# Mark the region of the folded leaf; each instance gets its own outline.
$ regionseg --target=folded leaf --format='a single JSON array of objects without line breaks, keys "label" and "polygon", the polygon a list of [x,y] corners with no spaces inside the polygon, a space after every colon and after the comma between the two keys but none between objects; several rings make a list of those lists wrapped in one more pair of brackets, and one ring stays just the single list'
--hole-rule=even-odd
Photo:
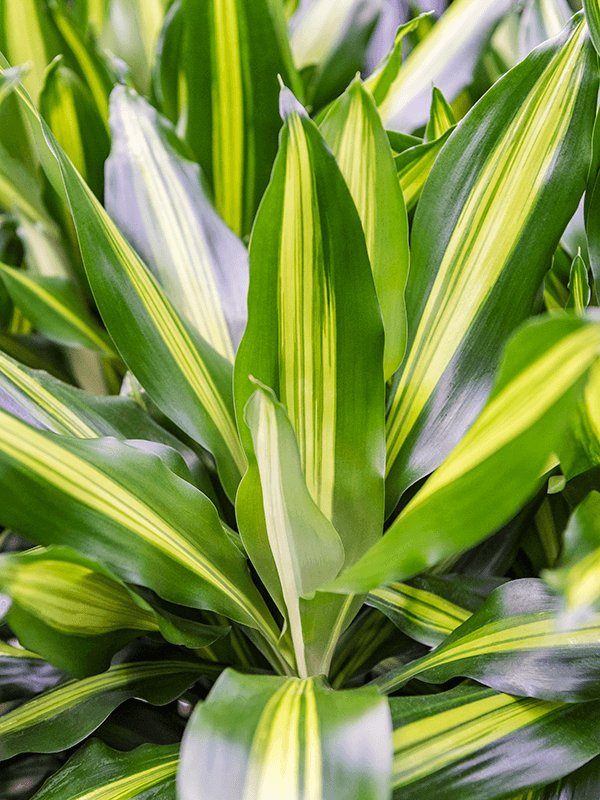
[{"label": "folded leaf", "polygon": [[389,143],[371,96],[364,88],[359,80],[355,80],[343,96],[333,103],[320,126],[322,134],[331,147],[360,215],[385,330],[384,376],[387,381],[399,366],[406,344],[406,312],[404,298],[409,266],[408,223],[402,192],[399,186]]},{"label": "folded leaf", "polygon": [[175,133],[145,100],[124,87],[117,87],[111,96],[112,151],[106,165],[106,208],[121,230],[154,273],[179,312],[220,355],[231,361],[245,326],[248,264],[245,247],[219,218],[205,194],[198,165],[183,158],[174,147]]},{"label": "folded leaf", "polygon": [[78,440],[35,430],[2,410],[0,440],[0,484],[3,500],[0,518],[2,522],[42,544],[65,544],[104,564],[127,582],[147,586],[171,602],[198,608],[211,608],[252,627],[257,626],[273,637],[269,614],[247,571],[244,557],[225,534],[215,508],[203,494],[169,470],[159,458],[112,439]]},{"label": "folded leaf", "polygon": [[390,702],[394,726],[394,749],[393,784],[396,790],[394,797],[416,800],[436,795],[447,800],[496,800],[524,788],[551,781],[579,767],[600,751],[600,707],[598,703],[568,704],[516,697],[475,686],[463,686],[434,696],[392,698]]},{"label": "folded leaf", "polygon": [[269,0],[215,0],[199,3],[194,0],[183,0],[184,36],[182,59],[186,90],[186,110],[183,116],[186,138],[213,187],[216,209],[232,230],[239,235],[249,234],[257,208],[268,181],[277,148],[277,136],[280,126],[277,104],[278,90],[277,75],[287,84],[299,92],[300,81],[293,65],[286,33],[284,14],[280,3]]},{"label": "folded leaf", "polygon": [[344,550],[339,536],[330,522],[315,504],[308,491],[293,430],[284,408],[274,400],[273,393],[259,386],[246,405],[245,418],[252,434],[253,450],[249,468],[241,483],[236,500],[236,514],[245,547],[270,595],[279,601],[279,606],[289,625],[298,674],[302,677],[327,672],[328,664],[323,662],[330,641],[305,642],[305,630],[309,617],[325,615],[331,623],[325,627],[334,628],[340,604],[325,601],[325,605],[316,598],[302,602],[302,596],[312,596],[319,585],[336,577],[344,561]]},{"label": "folded leaf", "polygon": [[[560,37],[541,47],[494,85],[463,120],[443,148],[428,179],[413,225],[411,245],[411,290],[407,295],[409,339],[407,353],[389,404],[387,427],[387,508],[390,513],[404,490],[413,482],[432,471],[464,433],[483,404],[503,346],[509,335],[531,312],[537,292],[564,229],[582,195],[590,162],[590,149],[586,144],[573,150],[572,141],[590,142],[598,87],[593,53],[581,15]],[[522,270],[522,252],[528,252],[528,270]],[[543,101],[544,115],[538,112]]]},{"label": "folded leaf", "polygon": [[282,94],[285,123],[274,171],[253,230],[250,254],[249,320],[235,364],[236,405],[239,419],[254,386],[247,376],[251,375],[274,390],[287,411],[298,442],[305,478],[312,498],[340,534],[349,564],[381,535],[383,450],[383,347],[382,326],[360,220],[344,180],[317,129],[286,89]]},{"label": "folded leaf", "polygon": [[412,663],[378,677],[375,682],[383,692],[392,692],[414,677],[433,683],[444,683],[457,676],[467,676],[501,691],[540,699],[576,702],[600,697],[600,614],[594,614],[584,622],[567,620],[560,616],[561,602],[538,579],[523,579],[510,582],[496,589],[482,607],[459,627],[431,653]]},{"label": "folded leaf", "polygon": [[132,798],[148,800],[152,797],[162,800],[175,800],[175,778],[179,759],[177,746],[167,745],[146,745],[126,753],[119,752],[108,747],[100,741],[93,741],[83,747],[59,770],[54,774],[34,796],[34,800],[88,800],[97,796],[105,800],[128,800]]},{"label": "folded leaf", "polygon": [[389,797],[390,735],[390,719],[386,701],[371,690],[360,690],[336,692],[325,687],[321,680],[241,675],[228,670],[217,682],[206,702],[199,704],[189,722],[183,741],[178,782],[178,796],[183,800],[242,800],[270,800],[276,798],[314,800],[385,800]]},{"label": "folded leaf", "polygon": [[474,66],[484,41],[494,25],[511,7],[512,0],[455,0],[433,27],[430,32],[414,49],[402,65],[401,58],[401,42],[396,42],[393,52],[368,80],[367,85],[375,94],[383,120],[387,127],[397,130],[411,131],[426,123],[429,110],[428,100],[432,84],[438,87],[450,101],[471,81]]},{"label": "folded leaf", "polygon": [[543,473],[557,462],[554,455],[566,435],[589,369],[597,357],[600,344],[600,327],[570,317],[533,320],[511,340],[493,392],[481,415],[456,448],[395,519],[385,536],[356,564],[338,578],[333,589],[357,592],[370,590],[395,580],[404,579],[479,542],[508,522],[541,486]]},{"label": "folded leaf", "polygon": [[57,752],[76,744],[96,729],[114,709],[130,698],[137,697],[156,705],[163,705],[178,697],[207,671],[216,672],[214,667],[198,661],[168,660],[117,664],[106,672],[80,680],[69,681],[28,701],[22,705],[0,716],[0,761],[21,753],[32,752]]}]

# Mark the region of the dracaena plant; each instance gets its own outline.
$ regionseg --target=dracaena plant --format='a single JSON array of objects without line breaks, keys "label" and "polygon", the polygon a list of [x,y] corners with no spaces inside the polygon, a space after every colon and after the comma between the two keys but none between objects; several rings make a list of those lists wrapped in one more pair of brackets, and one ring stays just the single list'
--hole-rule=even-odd
[{"label": "dracaena plant", "polygon": [[2,0],[0,15],[0,524],[0,797],[15,800],[322,800],[417,800],[434,793],[442,800],[598,800],[600,784],[600,320],[595,312],[600,282],[600,139],[596,129],[600,4],[589,0],[584,11],[564,0],[470,0],[414,5],[366,0]]}]

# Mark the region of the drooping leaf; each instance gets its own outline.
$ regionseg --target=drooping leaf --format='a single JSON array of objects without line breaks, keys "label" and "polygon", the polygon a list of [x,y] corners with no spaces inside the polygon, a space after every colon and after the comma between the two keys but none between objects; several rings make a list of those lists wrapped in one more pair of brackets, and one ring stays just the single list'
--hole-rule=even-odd
[{"label": "drooping leaf", "polygon": [[554,454],[569,431],[569,425],[589,369],[597,358],[600,341],[600,326],[573,318],[559,317],[529,322],[510,342],[493,392],[484,410],[457,447],[401,512],[382,539],[355,565],[336,580],[336,590],[367,591],[395,580],[404,579],[479,542],[507,523],[541,486],[544,472],[557,462]]},{"label": "drooping leaf", "polygon": [[[584,20],[579,16],[562,36],[541,47],[494,85],[465,118],[443,148],[430,175],[416,213],[411,240],[411,290],[407,295],[409,339],[407,353],[389,404],[387,427],[387,509],[391,513],[402,492],[412,483],[435,468],[464,433],[483,404],[504,343],[512,331],[531,312],[537,291],[565,226],[575,210],[585,184],[591,154],[587,144],[573,150],[572,141],[590,142],[597,95],[597,74]],[[528,252],[528,269],[522,270],[522,250]],[[485,358],[474,344],[485,341]],[[542,101],[546,110],[543,116],[537,112]]]},{"label": "drooping leaf", "polygon": [[474,67],[482,45],[493,26],[510,8],[512,0],[455,0],[433,27],[430,32],[415,48],[403,64],[401,57],[401,42],[396,42],[392,53],[367,81],[367,87],[373,91],[386,127],[397,130],[412,131],[427,122],[429,107],[428,101],[432,84],[438,87],[449,100],[453,100],[462,88],[470,83]]},{"label": "drooping leaf", "polygon": [[289,626],[298,674],[302,677],[327,671],[332,648],[328,637],[323,641],[310,641],[310,633],[317,625],[318,617],[330,635],[340,611],[338,598],[315,598],[301,601],[306,595],[309,599],[321,584],[336,577],[344,561],[344,551],[340,538],[330,522],[315,504],[308,491],[293,430],[284,408],[275,401],[272,392],[258,387],[246,405],[245,418],[252,434],[253,448],[249,468],[240,486],[236,501],[237,517],[245,547],[271,596],[277,599]]},{"label": "drooping leaf", "polygon": [[149,104],[131,90],[118,86],[111,96],[112,151],[106,166],[106,208],[121,230],[154,273],[179,312],[220,355],[231,362],[245,326],[248,270],[246,248],[220,219],[205,194],[198,166],[182,157],[173,146],[174,132]]},{"label": "drooping leaf", "polygon": [[191,718],[183,741],[177,791],[182,800],[241,800],[269,800],[273,798],[327,800],[385,800],[389,795],[389,771],[391,755],[390,719],[386,701],[371,690],[333,691],[324,686],[321,680],[241,675],[228,670],[218,681],[206,702],[199,705]]},{"label": "drooping leaf", "polygon": [[396,797],[408,800],[420,800],[426,796],[438,796],[448,800],[497,800],[521,789],[551,781],[577,768],[596,755],[600,749],[600,719],[598,703],[569,704],[517,697],[474,686],[463,686],[434,696],[391,698],[390,703],[394,726],[394,763],[392,780]]},{"label": "drooping leaf", "polygon": [[399,186],[389,143],[371,96],[364,88],[359,80],[355,80],[344,94],[333,103],[320,126],[322,134],[331,147],[351,193],[361,219],[385,330],[384,376],[387,381],[400,364],[406,344],[406,315],[404,296],[409,266],[408,223],[402,191]]},{"label": "drooping leaf", "polygon": [[32,699],[0,716],[0,760],[5,760],[17,754],[29,752],[57,752],[78,743],[96,729],[114,709],[131,697],[140,697],[153,704],[162,705],[176,698],[204,674],[214,674],[215,668],[200,661],[173,659],[117,664],[106,672],[83,679],[69,681]]},{"label": "drooping leaf", "polygon": [[177,745],[146,745],[126,753],[119,752],[98,741],[93,741],[83,747],[58,771],[53,775],[35,795],[34,800],[87,800],[97,796],[105,800],[128,800],[132,798],[139,800],[175,800],[175,780],[179,758]]},{"label": "drooping leaf", "polygon": [[340,171],[316,128],[285,89],[282,96],[285,121],[278,158],[253,231],[250,254],[249,320],[235,364],[235,393],[239,419],[254,386],[247,376],[251,375],[272,389],[285,407],[297,438],[305,477],[312,498],[340,534],[349,564],[381,535],[382,501],[383,342],[381,321],[360,220]]},{"label": "drooping leaf", "polygon": [[213,188],[216,208],[229,227],[239,235],[248,235],[259,202],[267,184],[277,149],[277,136],[280,126],[277,103],[279,74],[287,85],[300,92],[300,81],[292,62],[281,4],[270,0],[215,0],[199,3],[194,0],[183,0],[184,38],[182,55],[187,107],[184,116],[185,136]]},{"label": "drooping leaf", "polygon": [[224,532],[215,508],[203,494],[169,470],[156,456],[112,439],[77,440],[40,431],[2,411],[0,441],[0,484],[3,500],[0,518],[2,522],[42,544],[65,544],[104,564],[127,582],[148,586],[167,600],[187,606],[212,608],[252,627],[256,625],[272,636],[273,623],[263,602],[247,572],[244,557]]},{"label": "drooping leaf", "polygon": [[598,666],[600,647],[600,614],[595,614],[585,621],[567,620],[560,616],[561,603],[539,579],[523,579],[510,582],[496,589],[480,610],[471,616],[433,651],[415,662],[383,674],[375,680],[379,688],[386,693],[394,691],[415,676],[432,683],[444,683],[457,676],[466,676],[499,690],[526,697],[574,702],[600,698],[600,670]]}]

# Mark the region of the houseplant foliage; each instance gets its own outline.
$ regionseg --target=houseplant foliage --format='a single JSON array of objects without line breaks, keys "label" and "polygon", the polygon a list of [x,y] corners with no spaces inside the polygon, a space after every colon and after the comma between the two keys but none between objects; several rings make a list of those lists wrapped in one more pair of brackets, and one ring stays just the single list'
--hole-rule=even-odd
[{"label": "houseplant foliage", "polygon": [[421,798],[434,791],[445,800],[598,798],[600,788],[600,319],[596,311],[600,275],[600,141],[596,123],[600,4],[558,0],[428,3],[340,0],[1,0],[0,10],[0,541],[0,796],[17,800],[123,799],[222,800]]}]

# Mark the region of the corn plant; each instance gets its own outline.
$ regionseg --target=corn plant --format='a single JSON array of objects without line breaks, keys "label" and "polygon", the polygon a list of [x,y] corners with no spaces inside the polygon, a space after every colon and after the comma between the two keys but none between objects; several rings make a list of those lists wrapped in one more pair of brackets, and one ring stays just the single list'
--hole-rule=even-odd
[{"label": "corn plant", "polygon": [[600,320],[600,135],[596,125],[600,3],[559,0],[471,0],[416,4],[361,0],[1,0],[0,15],[0,755],[0,797],[12,800],[388,800],[495,800],[596,800],[600,794]]}]

